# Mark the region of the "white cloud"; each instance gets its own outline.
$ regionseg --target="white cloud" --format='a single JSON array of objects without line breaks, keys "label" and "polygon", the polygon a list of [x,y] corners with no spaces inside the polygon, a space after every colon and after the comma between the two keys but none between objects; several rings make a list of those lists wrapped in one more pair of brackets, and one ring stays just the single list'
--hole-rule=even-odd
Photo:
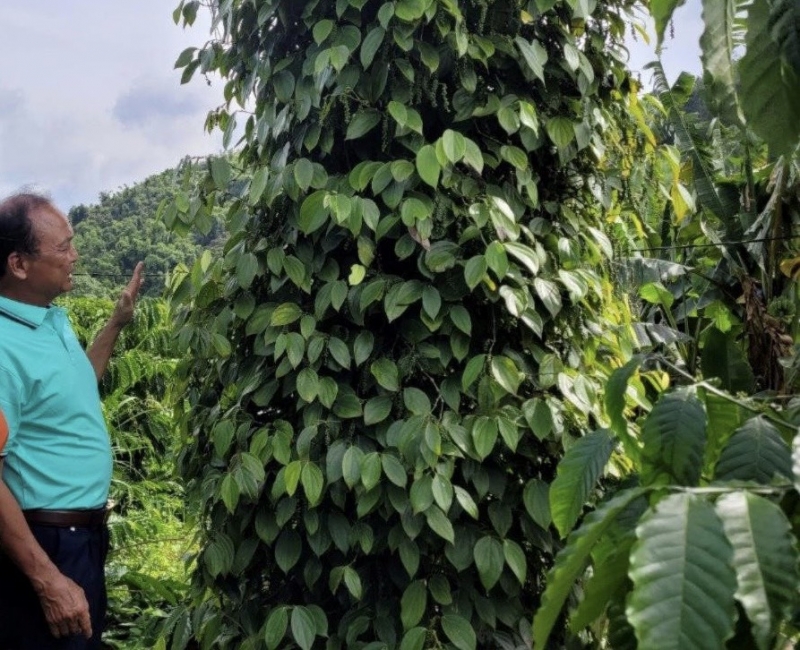
[{"label": "white cloud", "polygon": [[3,26],[3,37],[0,41],[0,60],[15,62],[4,67],[0,89],[0,196],[30,184],[47,190],[65,211],[76,203],[95,202],[100,191],[112,191],[176,164],[185,155],[202,155],[220,150],[219,136],[210,136],[203,131],[205,114],[221,102],[221,83],[210,87],[201,79],[181,87],[179,71],[173,69],[175,59],[185,47],[201,45],[208,39],[208,28],[199,17],[198,26],[186,32],[172,22],[172,4],[163,0],[72,0],[63,3],[46,0],[0,3],[0,22]]},{"label": "white cloud", "polygon": [[[205,113],[222,103],[222,84],[218,82],[209,87],[200,76],[181,87],[180,72],[173,69],[176,58],[187,46],[200,46],[208,39],[208,17],[201,12],[195,27],[186,31],[171,22],[175,2],[160,0],[27,0],[0,2],[0,23],[4,27],[0,44],[0,60],[5,61],[0,85],[0,196],[31,183],[48,190],[64,210],[77,203],[95,202],[100,191],[112,191],[176,164],[185,155],[202,155],[220,150],[220,136],[208,136],[203,130]],[[690,0],[675,13],[675,40],[667,40],[663,57],[669,78],[674,80],[680,70],[699,72],[698,41],[700,30],[700,0]],[[655,55],[640,42],[629,42],[632,68],[639,69]]]}]

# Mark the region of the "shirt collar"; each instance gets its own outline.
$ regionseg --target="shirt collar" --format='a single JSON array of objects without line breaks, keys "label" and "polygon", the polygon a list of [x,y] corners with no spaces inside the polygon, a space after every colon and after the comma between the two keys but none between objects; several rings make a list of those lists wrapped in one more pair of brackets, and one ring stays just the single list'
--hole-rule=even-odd
[{"label": "shirt collar", "polygon": [[51,309],[50,307],[42,307],[21,302],[0,296],[0,314],[20,322],[33,328],[37,328],[43,323]]}]

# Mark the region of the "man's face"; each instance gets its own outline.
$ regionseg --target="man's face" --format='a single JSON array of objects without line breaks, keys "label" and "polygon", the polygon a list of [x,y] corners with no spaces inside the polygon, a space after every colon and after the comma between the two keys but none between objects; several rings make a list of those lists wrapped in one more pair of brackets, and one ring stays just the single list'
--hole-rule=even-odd
[{"label": "man's face", "polygon": [[54,208],[42,210],[32,215],[33,230],[37,244],[37,253],[27,256],[27,277],[25,282],[27,291],[36,299],[36,303],[45,306],[58,296],[72,288],[72,275],[78,255],[73,245],[73,230],[66,216]]}]

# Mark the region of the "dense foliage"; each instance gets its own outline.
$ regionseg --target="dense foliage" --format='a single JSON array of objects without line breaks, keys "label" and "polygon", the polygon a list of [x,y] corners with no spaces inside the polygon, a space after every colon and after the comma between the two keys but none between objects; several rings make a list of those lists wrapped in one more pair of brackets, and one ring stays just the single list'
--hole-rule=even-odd
[{"label": "dense foliage", "polygon": [[[167,306],[163,301],[144,300],[139,303],[135,320],[124,330],[101,387],[104,412],[111,436],[115,463],[110,497],[115,504],[110,520],[112,547],[107,570],[110,601],[109,624],[103,641],[113,648],[138,648],[149,646],[161,611],[180,602],[187,589],[186,557],[191,550],[194,530],[190,519],[185,516],[181,487],[174,479],[173,453],[179,442],[172,414],[170,385],[176,363]],[[68,310],[77,335],[87,345],[110,316],[113,304],[110,300],[71,297],[60,300]]]},{"label": "dense foliage", "polygon": [[192,236],[169,229],[168,214],[163,214],[163,204],[173,199],[182,183],[198,175],[193,163],[186,162],[178,168],[167,170],[112,193],[101,193],[98,204],[74,206],[68,213],[75,231],[75,244],[81,255],[76,270],[75,295],[96,296],[113,296],[120,285],[129,277],[138,260],[146,263],[146,276],[142,294],[149,296],[159,296],[164,290],[164,276],[178,264],[191,264],[201,251],[208,248],[217,249],[221,246],[219,224],[213,221],[201,231],[196,229]]},{"label": "dense foliage", "polygon": [[[179,221],[204,220],[224,200],[228,240],[221,258],[205,255],[172,285],[182,360],[176,372],[186,408],[181,420],[191,439],[179,462],[192,503],[203,509],[205,521],[190,605],[175,610],[166,629],[178,649],[194,638],[203,647],[394,648],[516,646],[529,642],[530,624],[554,545],[545,497],[558,458],[603,410],[596,394],[627,346],[626,310],[600,272],[613,251],[603,223],[617,214],[624,173],[627,75],[616,49],[628,3],[540,0],[527,3],[340,0],[305,3],[282,1],[210,3],[218,38],[180,55],[185,80],[195,72],[223,74],[229,103],[208,116],[231,140],[241,117],[242,147],[235,159],[213,159],[195,197],[173,204]],[[200,3],[182,2],[175,17],[192,22]]]},{"label": "dense foliage", "polygon": [[[587,435],[565,454],[549,492],[554,522],[567,540],[548,579],[542,605],[534,620],[534,644],[544,647],[565,604],[574,635],[589,625],[616,648],[784,648],[797,643],[800,576],[798,572],[798,490],[800,483],[796,354],[791,347],[797,336],[798,149],[798,103],[784,101],[798,90],[800,15],[797,3],[756,1],[751,3],[704,2],[705,99],[713,117],[685,111],[695,81],[685,74],[670,88],[655,64],[657,94],[648,103],[657,110],[646,123],[661,141],[640,163],[666,200],[650,195],[644,204],[662,208],[641,215],[640,224],[656,257],[625,260],[625,276],[643,299],[642,318],[663,328],[660,353],[634,359],[610,378],[605,397],[611,428]],[[601,469],[619,445],[630,463],[621,485],[601,486]],[[573,516],[556,517],[557,508],[572,514],[602,486],[596,510],[580,521]],[[678,2],[652,2],[660,32]],[[566,603],[573,586],[583,583],[582,598]],[[733,64],[737,43],[748,47],[738,66]],[[679,387],[662,393],[664,385]]]}]

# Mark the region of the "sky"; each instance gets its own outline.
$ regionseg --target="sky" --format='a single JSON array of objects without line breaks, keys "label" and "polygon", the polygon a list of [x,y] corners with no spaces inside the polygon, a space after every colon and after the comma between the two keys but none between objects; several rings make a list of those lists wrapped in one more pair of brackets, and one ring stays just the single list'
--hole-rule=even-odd
[{"label": "sky", "polygon": [[[214,78],[209,85],[199,74],[188,84],[180,85],[180,73],[173,64],[185,47],[202,45],[207,39],[209,22],[202,12],[193,28],[184,29],[174,24],[171,17],[178,0],[4,0],[0,5],[0,103],[0,197],[27,187],[48,193],[63,211],[81,203],[96,203],[101,192],[113,192],[175,165],[185,156],[203,156],[221,151],[221,136],[204,133],[205,114],[222,103],[222,81]],[[675,40],[666,39],[663,56],[668,78],[673,81],[681,70],[699,73],[700,0],[690,0],[675,13]],[[632,69],[640,69],[654,57],[653,49],[640,39],[629,42]]]}]

